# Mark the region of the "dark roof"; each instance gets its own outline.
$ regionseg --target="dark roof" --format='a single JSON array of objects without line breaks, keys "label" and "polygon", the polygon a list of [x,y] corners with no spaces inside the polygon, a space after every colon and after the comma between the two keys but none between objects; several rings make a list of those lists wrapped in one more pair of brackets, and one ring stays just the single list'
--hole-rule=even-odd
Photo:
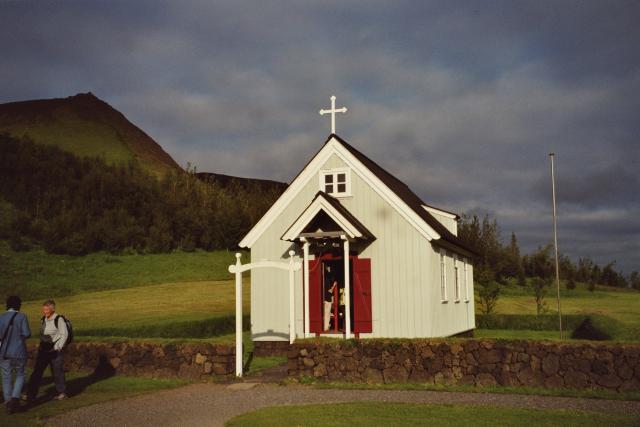
[{"label": "dark roof", "polygon": [[316,198],[321,197],[325,199],[352,224],[362,233],[364,237],[371,239],[375,239],[375,237],[364,225],[339,202],[339,200],[322,191],[318,191],[316,195],[313,200],[315,201]]},{"label": "dark roof", "polygon": [[[365,238],[373,240],[375,239],[375,236],[352,214],[335,198],[322,191],[318,191],[309,205],[305,208],[297,219],[293,221],[292,225],[296,223],[298,220],[311,205],[320,197],[324,199],[330,204],[339,212],[354,226],[362,233]],[[289,229],[286,230],[283,236],[288,233]]]},{"label": "dark roof", "polygon": [[325,142],[326,145],[333,137],[362,163],[392,191],[399,197],[421,218],[441,236],[441,240],[435,241],[435,243],[452,250],[460,250],[472,254],[476,253],[466,245],[456,236],[452,233],[441,223],[427,211],[422,207],[426,204],[414,193],[410,190],[408,186],[389,173],[380,166],[335,134],[331,134]]}]

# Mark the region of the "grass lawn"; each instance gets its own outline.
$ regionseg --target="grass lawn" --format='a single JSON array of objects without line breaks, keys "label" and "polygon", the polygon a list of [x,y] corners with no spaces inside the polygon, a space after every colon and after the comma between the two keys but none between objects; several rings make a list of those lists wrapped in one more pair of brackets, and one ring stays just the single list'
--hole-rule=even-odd
[{"label": "grass lawn", "polygon": [[[114,255],[98,253],[80,257],[47,254],[40,250],[21,252],[12,251],[6,241],[0,241],[0,293],[18,292],[26,301],[23,310],[28,313],[33,325],[37,325],[41,300],[52,296],[58,303],[58,311],[71,318],[77,331],[100,335],[95,329],[114,329],[107,334],[143,337],[156,326],[166,328],[174,322],[200,322],[200,324],[171,329],[168,333],[175,333],[175,337],[205,337],[210,335],[181,333],[187,330],[202,331],[210,319],[234,316],[234,296],[233,280],[226,268],[235,261],[234,253],[225,251],[209,252],[203,251],[145,255]],[[595,292],[589,292],[581,283],[575,290],[561,289],[563,314],[601,314],[617,321],[613,336],[615,340],[640,341],[640,292],[599,286]],[[507,314],[535,314],[535,303],[531,288],[510,285],[503,288],[496,312]],[[481,330],[476,331],[477,337],[535,339],[556,339],[559,335],[555,331],[499,330]],[[244,313],[248,315],[250,303],[249,286],[244,286]],[[555,302],[553,289],[549,289],[547,301],[552,314]],[[249,256],[245,254],[242,262],[249,262]],[[245,275],[245,284],[249,284],[249,276]]]},{"label": "grass lawn", "polygon": [[[213,251],[175,252],[163,254],[149,254],[113,255],[105,253],[95,253],[80,257],[75,256],[46,254],[43,250],[20,252],[12,251],[7,241],[0,241],[0,295],[14,293],[20,295],[24,300],[53,298],[98,291],[118,289],[165,283],[231,280],[232,276],[227,270],[228,266],[235,263],[234,253],[225,251]],[[249,257],[247,253],[243,257],[243,262],[249,262]]]},{"label": "grass lawn", "polygon": [[554,388],[502,386],[498,385],[492,386],[478,387],[471,385],[459,385],[416,383],[403,383],[375,384],[340,382],[325,382],[319,381],[312,377],[304,377],[300,382],[320,389],[333,388],[351,390],[416,390],[441,391],[471,393],[486,393],[532,395],[585,398],[594,399],[625,400],[640,401],[640,391],[621,392],[619,393],[606,390],[592,389],[587,389],[583,390],[563,388]]},{"label": "grass lawn", "polygon": [[591,426],[614,425],[619,427],[626,426],[636,426],[640,421],[640,417],[572,411],[554,410],[538,410],[471,407],[465,406],[361,402],[339,404],[272,407],[239,416],[229,421],[226,425],[230,427],[251,426],[282,426],[285,419],[288,426],[367,426],[404,426],[408,425],[461,426],[553,426],[561,425],[565,427],[574,426],[586,427]]},{"label": "grass lawn", "polygon": [[[636,341],[640,340],[640,292],[637,291],[599,287],[597,291],[591,292],[582,289],[568,290],[561,290],[561,309],[563,314],[598,314],[608,316],[622,323],[624,327],[615,332],[614,338],[618,340],[625,340]],[[526,294],[526,289],[520,289],[508,288],[500,298],[496,309],[497,313],[512,314],[535,314],[536,308],[533,294]],[[551,313],[557,313],[555,294],[550,293],[546,299]]]},{"label": "grass lawn", "polygon": [[[525,339],[548,340],[554,340],[559,339],[559,331],[553,331],[521,330],[493,329],[474,329],[474,336],[476,338],[510,339]],[[568,336],[565,332],[564,337]]]},{"label": "grass lawn", "polygon": [[[158,327],[171,323],[201,320],[219,316],[235,315],[235,286],[233,281],[203,281],[201,282],[183,282],[88,293],[64,297],[56,299],[57,311],[72,319],[76,331],[106,328],[126,328]],[[28,315],[33,333],[37,332],[40,319],[41,301],[24,302],[22,310]],[[250,303],[250,289],[247,278],[246,284],[243,288],[243,313],[248,315]]]},{"label": "grass lawn", "polygon": [[52,396],[55,390],[50,377],[44,380],[49,384],[41,388],[39,396],[34,407],[25,412],[7,416],[3,407],[0,413],[0,425],[16,427],[41,425],[46,418],[77,408],[101,402],[133,396],[154,391],[178,387],[187,384],[187,382],[178,380],[167,380],[151,379],[116,376],[100,380],[95,379],[86,373],[76,374],[68,373],[66,377],[70,398],[63,401],[50,401],[47,396]]}]

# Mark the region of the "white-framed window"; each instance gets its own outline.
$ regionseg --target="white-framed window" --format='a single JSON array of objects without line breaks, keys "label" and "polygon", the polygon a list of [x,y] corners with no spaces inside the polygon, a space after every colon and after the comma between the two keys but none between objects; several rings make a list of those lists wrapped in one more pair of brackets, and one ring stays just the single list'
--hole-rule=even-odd
[{"label": "white-framed window", "polygon": [[347,168],[340,168],[338,169],[333,169],[320,171],[320,190],[330,195],[337,197],[345,197],[351,195],[351,189],[350,170]]},{"label": "white-framed window", "polygon": [[469,302],[469,265],[468,260],[464,259],[464,280],[465,298],[465,302]]},{"label": "white-framed window", "polygon": [[454,301],[456,302],[460,302],[460,277],[459,270],[458,261],[455,257],[453,261],[454,265]]},{"label": "white-framed window", "polygon": [[443,250],[440,254],[440,279],[441,301],[443,302],[447,302],[446,276],[446,258],[445,253]]}]

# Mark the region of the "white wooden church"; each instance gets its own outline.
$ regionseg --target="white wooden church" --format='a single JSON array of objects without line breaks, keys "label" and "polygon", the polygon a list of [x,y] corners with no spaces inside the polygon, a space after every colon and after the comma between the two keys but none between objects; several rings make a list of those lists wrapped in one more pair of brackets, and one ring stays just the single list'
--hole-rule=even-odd
[{"label": "white wooden church", "polygon": [[[241,247],[250,248],[252,262],[264,260],[287,261],[292,250],[303,268],[295,274],[293,306],[295,337],[328,336],[342,338],[445,337],[475,329],[473,286],[472,253],[457,239],[457,215],[429,205],[416,196],[405,184],[335,134],[335,113],[347,110],[335,108],[335,97],[332,97],[332,109],[320,111],[332,115],[332,132],[320,149],[294,179],[283,194],[240,242]],[[287,271],[275,269],[255,269],[251,275],[251,332],[253,341],[288,341],[290,317],[289,279]]]}]

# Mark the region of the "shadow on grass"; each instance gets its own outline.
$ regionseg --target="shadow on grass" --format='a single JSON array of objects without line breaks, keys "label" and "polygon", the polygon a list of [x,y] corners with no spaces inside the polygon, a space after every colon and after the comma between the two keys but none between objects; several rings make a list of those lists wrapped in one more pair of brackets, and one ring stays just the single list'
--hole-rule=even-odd
[{"label": "shadow on grass", "polygon": [[254,355],[253,351],[252,351],[248,353],[248,356],[246,361],[243,367],[243,372],[247,372],[250,370],[251,364],[253,360]]},{"label": "shadow on grass", "polygon": [[[82,394],[89,386],[112,377],[116,374],[115,370],[110,364],[105,356],[100,356],[97,366],[92,373],[83,377],[74,378],[66,382],[66,392],[69,397],[73,397]],[[28,404],[24,410],[29,410],[37,407],[52,400],[58,394],[54,386],[48,388],[39,396]],[[53,377],[51,376],[43,379],[40,385],[45,386],[53,383]]]}]

